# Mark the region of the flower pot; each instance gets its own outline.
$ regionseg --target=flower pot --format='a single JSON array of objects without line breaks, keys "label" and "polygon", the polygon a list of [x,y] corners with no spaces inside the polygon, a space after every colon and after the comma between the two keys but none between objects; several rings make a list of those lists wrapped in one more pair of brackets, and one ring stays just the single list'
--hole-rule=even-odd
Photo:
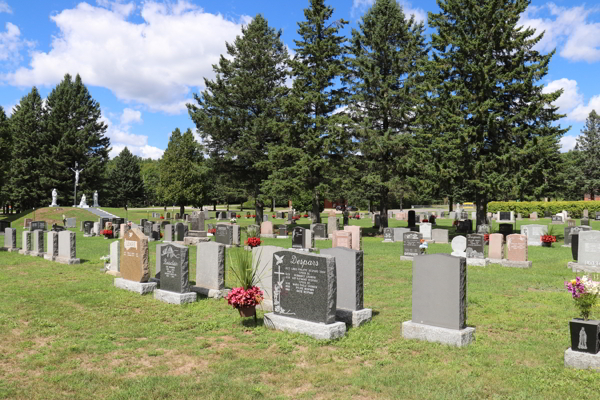
[{"label": "flower pot", "polygon": [[552,247],[552,242],[542,242],[542,247]]},{"label": "flower pot", "polygon": [[571,346],[571,350],[574,351],[584,352],[594,354],[598,353],[600,350],[600,320],[590,320],[586,321],[579,318],[575,318],[570,321]]},{"label": "flower pot", "polygon": [[244,307],[238,308],[238,310],[240,314],[241,317],[249,317],[256,316],[256,311],[255,306],[251,306],[247,307]]}]

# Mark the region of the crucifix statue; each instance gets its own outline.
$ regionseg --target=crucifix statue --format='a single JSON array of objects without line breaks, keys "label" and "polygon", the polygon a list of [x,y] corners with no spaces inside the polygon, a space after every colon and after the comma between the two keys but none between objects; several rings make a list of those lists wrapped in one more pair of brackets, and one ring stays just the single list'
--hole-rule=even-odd
[{"label": "crucifix statue", "polygon": [[75,168],[69,168],[75,173],[75,177],[74,196],[74,204],[73,206],[75,207],[77,203],[76,202],[77,197],[76,194],[78,184],[79,180],[79,174],[84,170],[82,169],[78,169],[78,164],[76,160],[75,164]]}]

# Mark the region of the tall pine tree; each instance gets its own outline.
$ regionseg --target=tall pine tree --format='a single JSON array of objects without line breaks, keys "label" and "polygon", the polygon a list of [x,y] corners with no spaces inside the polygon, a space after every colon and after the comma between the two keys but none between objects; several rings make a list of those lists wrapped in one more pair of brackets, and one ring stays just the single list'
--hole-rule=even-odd
[{"label": "tall pine tree", "polygon": [[352,93],[348,111],[355,123],[353,129],[366,168],[361,174],[362,185],[373,189],[378,195],[381,216],[380,233],[387,225],[388,197],[392,188],[402,185],[415,167],[411,157],[414,138],[416,108],[422,101],[423,92],[422,87],[423,69],[427,60],[427,48],[425,41],[423,24],[415,22],[414,17],[406,18],[400,5],[394,0],[377,0],[358,23],[359,30],[353,29],[350,49],[354,57],[349,60],[349,73],[347,77]]},{"label": "tall pine tree", "polygon": [[341,168],[341,163],[351,147],[349,132],[346,128],[347,121],[343,113],[333,113],[346,102],[347,93],[344,87],[339,85],[339,80],[345,71],[345,38],[338,33],[347,22],[341,19],[332,21],[333,8],[325,5],[324,0],[310,0],[310,5],[304,12],[306,20],[298,23],[300,40],[295,41],[296,53],[290,63],[293,87],[284,104],[284,109],[287,119],[282,129],[284,135],[282,144],[269,146],[269,158],[273,171],[263,186],[272,198],[279,198],[283,194],[291,197],[301,191],[307,191],[312,195],[313,201],[312,209],[314,222],[320,222],[320,205],[323,201],[325,194],[329,193],[335,197],[335,189],[331,185],[331,174]]},{"label": "tall pine tree", "polygon": [[111,193],[111,200],[114,206],[123,208],[126,204],[128,207],[142,205],[145,197],[144,184],[141,174],[138,158],[131,153],[126,146],[114,160],[114,167],[111,171],[110,178],[111,186],[115,189]]},{"label": "tall pine tree", "polygon": [[160,162],[160,182],[157,191],[159,198],[165,201],[166,205],[178,205],[180,208],[180,215],[184,214],[186,205],[201,205],[205,189],[204,180],[205,172],[204,159],[201,147],[196,141],[190,128],[183,133],[177,127],[171,135],[168,145]]},{"label": "tall pine tree", "polygon": [[44,150],[45,136],[42,99],[36,87],[33,87],[30,93],[22,98],[19,104],[14,107],[14,111],[10,119],[10,125],[13,139],[12,162],[10,172],[10,181],[9,190],[11,203],[18,209],[23,210],[41,206],[46,206],[50,204],[52,188],[48,189],[42,182],[49,171],[50,166],[46,165],[42,160]]},{"label": "tall pine tree", "polygon": [[[433,56],[430,79],[433,94],[430,105],[420,110],[424,126],[434,127],[433,149],[441,148],[441,143],[452,144],[453,165],[457,165],[464,178],[464,190],[477,202],[477,224],[486,223],[487,202],[497,199],[501,193],[510,191],[516,183],[514,178],[521,171],[528,168],[537,160],[558,155],[558,143],[565,130],[551,124],[562,117],[551,103],[561,95],[560,91],[544,94],[539,81],[547,74],[549,61],[554,53],[543,55],[532,48],[541,40],[541,35],[535,37],[535,30],[518,26],[519,17],[531,2],[524,0],[438,0],[440,13],[429,13],[429,26],[437,30],[432,35]],[[543,180],[547,172],[539,169],[536,179]]]},{"label": "tall pine tree", "polygon": [[583,178],[583,184],[586,191],[594,201],[596,194],[600,194],[600,116],[592,109],[586,120],[585,128],[581,130],[581,134],[577,139],[577,143],[575,149],[581,152],[581,171]]},{"label": "tall pine tree", "polygon": [[66,74],[64,78],[51,92],[48,96],[45,108],[45,124],[46,130],[42,148],[43,152],[42,157],[44,163],[48,169],[41,179],[44,190],[58,189],[61,204],[69,204],[72,198],[74,178],[73,172],[69,169],[74,167],[74,163],[78,161],[78,169],[85,169],[80,175],[79,185],[77,189],[78,197],[85,192],[90,199],[92,192],[101,189],[104,169],[108,159],[110,140],[104,136],[107,126],[100,120],[101,116],[100,105],[91,96],[78,74],[73,81],[70,75]]},{"label": "tall pine tree", "polygon": [[287,72],[288,52],[281,39],[281,32],[269,27],[263,16],[258,14],[249,25],[242,28],[242,36],[238,36],[232,44],[226,43],[228,58],[221,56],[218,65],[213,66],[216,76],[214,81],[205,79],[206,89],[200,96],[194,95],[198,105],[188,105],[190,116],[195,123],[201,136],[206,140],[206,146],[211,158],[215,159],[220,169],[234,177],[235,186],[240,189],[244,188],[255,200],[255,211],[257,224],[262,223],[264,199],[261,195],[260,185],[268,177],[270,166],[268,159],[268,145],[280,143],[279,124],[282,120],[281,103],[288,90],[285,86]]},{"label": "tall pine tree", "polygon": [[4,109],[0,105],[0,159],[5,167],[0,169],[0,204],[4,212],[7,212],[6,206],[10,198],[9,195],[10,169],[12,154],[12,133],[10,127],[10,121],[6,116]]}]

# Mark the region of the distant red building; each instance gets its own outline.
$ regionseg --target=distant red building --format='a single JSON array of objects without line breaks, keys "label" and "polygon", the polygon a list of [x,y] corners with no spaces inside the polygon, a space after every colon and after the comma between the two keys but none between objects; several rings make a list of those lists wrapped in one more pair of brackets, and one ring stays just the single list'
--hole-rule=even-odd
[{"label": "distant red building", "polygon": [[347,206],[348,204],[347,200],[335,200],[333,201],[326,199],[324,201],[324,208],[334,208],[338,206],[338,205],[342,205]]},{"label": "distant red building", "polygon": [[584,201],[600,201],[600,196],[599,194],[595,194],[595,198],[593,200],[591,194],[585,194],[584,197]]}]

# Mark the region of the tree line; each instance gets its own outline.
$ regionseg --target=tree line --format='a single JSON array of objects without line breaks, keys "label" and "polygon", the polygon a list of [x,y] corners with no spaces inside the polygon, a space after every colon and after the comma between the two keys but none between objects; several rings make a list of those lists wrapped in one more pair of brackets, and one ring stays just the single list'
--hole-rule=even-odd
[{"label": "tree line", "polygon": [[[2,200],[26,208],[44,203],[53,185],[66,195],[73,180],[67,168],[76,160],[87,170],[82,176],[82,190],[106,181],[104,199],[118,206],[146,203],[183,206],[208,204],[252,197],[257,221],[261,221],[265,206],[290,198],[298,210],[311,210],[317,223],[324,199],[342,198],[361,206],[366,200],[382,211],[381,229],[387,226],[387,208],[408,201],[427,203],[434,199],[477,202],[477,224],[484,222],[489,200],[532,200],[546,197],[571,198],[586,190],[600,190],[592,165],[586,182],[577,171],[587,151],[597,151],[597,143],[582,143],[572,152],[560,154],[560,139],[567,130],[555,122],[563,117],[553,103],[563,92],[543,93],[542,81],[554,52],[543,54],[534,49],[544,34],[518,25],[519,16],[531,2],[519,0],[438,0],[439,12],[428,14],[428,26],[434,30],[428,42],[423,24],[406,15],[396,0],[376,0],[347,38],[340,33],[348,21],[333,19],[333,9],[322,0],[310,0],[299,27],[293,57],[281,39],[281,31],[274,29],[260,13],[242,31],[214,66],[215,79],[205,79],[205,90],[195,95],[187,110],[203,141],[197,143],[192,132],[174,130],[161,161],[141,160],[126,150],[113,160],[107,160],[108,139],[102,136],[106,129],[99,121],[99,109],[77,77],[73,83],[68,74],[43,104],[35,89],[21,101],[10,118],[0,115],[1,148],[8,149],[11,168],[2,174]],[[43,146],[31,146],[38,139]]]}]

